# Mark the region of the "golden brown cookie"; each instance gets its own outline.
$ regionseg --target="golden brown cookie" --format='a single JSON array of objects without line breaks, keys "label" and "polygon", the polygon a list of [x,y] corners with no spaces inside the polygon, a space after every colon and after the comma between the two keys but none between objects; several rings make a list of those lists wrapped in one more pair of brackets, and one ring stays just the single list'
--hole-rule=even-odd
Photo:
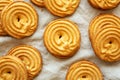
[{"label": "golden brown cookie", "polygon": [[[10,35],[15,38],[19,38],[17,39],[23,38],[29,36],[31,36],[35,31],[37,27],[38,23],[38,16],[35,9],[29,4],[23,1],[18,1],[14,2],[10,4],[6,7],[4,8],[1,14],[2,26],[5,31]],[[8,24],[5,24],[6,23]]]},{"label": "golden brown cookie", "polygon": [[94,45],[93,46],[96,54],[103,60],[111,62],[120,60],[120,26],[115,26],[107,25],[105,26],[99,30],[97,32],[95,36]]},{"label": "golden brown cookie", "polygon": [[80,37],[80,33],[77,25],[71,21],[64,19],[59,19],[55,20],[49,23],[46,27],[44,34],[44,43],[49,52],[55,56],[59,58],[68,58],[72,56],[79,50],[80,46],[80,41],[81,41]]},{"label": "golden brown cookie", "polygon": [[105,10],[109,9],[113,9],[113,8],[117,7],[120,2],[120,0],[88,0],[92,6],[96,8]]},{"label": "golden brown cookie", "polygon": [[44,7],[44,0],[30,0],[36,5],[42,7]]},{"label": "golden brown cookie", "polygon": [[24,65],[21,60],[15,57],[11,56],[3,56],[5,57],[0,57],[0,80],[27,80],[28,79],[26,67]]},{"label": "golden brown cookie", "polygon": [[102,74],[100,70],[97,66],[97,65],[91,62],[83,60],[84,61],[80,61],[75,63],[71,65],[68,71],[66,78],[66,80],[103,80],[103,78]]},{"label": "golden brown cookie", "polygon": [[79,5],[80,1],[81,0],[44,0],[45,5],[48,10],[53,14],[60,17],[64,17],[70,15],[72,15],[76,10]]},{"label": "golden brown cookie", "polygon": [[18,46],[14,48],[11,49],[8,53],[8,55],[16,56],[17,57],[22,60],[22,61],[25,65],[27,67],[29,79],[31,79],[35,77],[37,75],[39,75],[37,74],[41,71],[42,67],[42,59],[39,51],[35,48],[31,46],[27,45],[21,45],[19,46]]},{"label": "golden brown cookie", "polygon": [[93,19],[90,24],[89,30],[89,34],[92,45],[93,48],[97,56],[101,59],[105,61],[112,62],[120,60],[120,56],[119,53],[120,53],[119,49],[120,47],[119,43],[120,35],[119,37],[120,33],[120,18],[114,15],[110,14],[102,14],[98,16]]},{"label": "golden brown cookie", "polygon": [[[12,2],[14,1],[12,0],[0,0],[0,16],[1,14],[1,13],[5,6],[6,6]],[[3,36],[8,34],[2,29],[1,20],[1,16],[0,18],[0,36]]]}]

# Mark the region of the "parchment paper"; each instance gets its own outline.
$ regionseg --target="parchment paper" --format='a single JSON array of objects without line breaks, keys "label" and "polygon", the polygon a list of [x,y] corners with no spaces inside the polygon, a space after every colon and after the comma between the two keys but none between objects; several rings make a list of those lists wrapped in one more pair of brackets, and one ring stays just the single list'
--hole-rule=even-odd
[{"label": "parchment paper", "polygon": [[33,36],[23,39],[20,40],[12,38],[13,37],[0,37],[0,56],[5,55],[11,48],[21,44],[28,44],[33,46],[37,48],[41,53],[43,60],[43,68],[41,72],[34,80],[65,80],[66,74],[68,69],[71,64],[79,60],[84,59],[91,61],[98,65],[102,72],[104,76],[104,80],[120,80],[120,61],[115,63],[107,63],[99,59],[98,58],[94,53],[92,48],[91,45],[88,34],[88,29],[90,21],[96,16],[101,13],[113,13],[118,16],[120,17],[120,6],[112,10],[106,11],[102,11],[92,8],[89,4],[87,0],[81,0],[81,2],[77,10],[72,16],[67,17],[65,18],[71,20],[74,22],[78,24],[80,32],[81,32],[81,39],[82,39],[81,43],[81,47],[79,51],[71,58],[67,59],[60,59],[56,58],[49,53],[46,49],[43,42],[43,35],[45,27],[49,22],[55,19],[57,19],[60,17],[53,16],[49,11],[44,8],[42,8],[38,7],[33,4],[28,0],[24,0],[27,2],[28,2],[34,6],[37,11],[39,15],[39,25],[37,30]]}]

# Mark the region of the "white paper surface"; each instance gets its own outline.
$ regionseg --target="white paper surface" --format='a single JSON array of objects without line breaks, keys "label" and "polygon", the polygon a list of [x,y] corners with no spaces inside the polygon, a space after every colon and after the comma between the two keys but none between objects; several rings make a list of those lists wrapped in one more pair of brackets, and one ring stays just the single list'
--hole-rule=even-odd
[{"label": "white paper surface", "polygon": [[7,52],[9,50],[17,45],[24,44],[28,44],[33,46],[37,48],[41,53],[43,60],[43,68],[41,72],[34,80],[65,80],[66,74],[69,67],[72,63],[77,61],[83,59],[89,60],[97,64],[103,73],[104,77],[104,80],[120,80],[120,61],[115,63],[107,63],[103,61],[98,59],[98,58],[94,53],[91,46],[88,34],[88,29],[90,21],[96,16],[101,13],[113,13],[118,16],[120,17],[120,6],[112,10],[106,11],[102,11],[92,8],[89,4],[87,0],[81,0],[81,2],[77,10],[72,16],[66,17],[66,19],[68,19],[78,24],[81,34],[81,39],[82,39],[81,43],[81,47],[79,51],[71,58],[67,59],[60,59],[56,58],[49,53],[46,49],[43,42],[43,35],[45,27],[49,22],[55,19],[57,19],[60,17],[53,16],[49,11],[44,8],[42,8],[38,7],[33,4],[28,0],[24,0],[27,2],[28,2],[34,6],[37,11],[39,15],[39,25],[37,30],[33,36],[23,39],[20,40],[12,38],[13,37],[0,37],[0,56],[5,55]]}]

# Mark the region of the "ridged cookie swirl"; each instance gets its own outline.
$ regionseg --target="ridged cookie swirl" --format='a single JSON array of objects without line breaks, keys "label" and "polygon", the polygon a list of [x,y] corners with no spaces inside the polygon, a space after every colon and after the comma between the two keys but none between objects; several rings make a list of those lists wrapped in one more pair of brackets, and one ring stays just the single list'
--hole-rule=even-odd
[{"label": "ridged cookie swirl", "polygon": [[80,0],[44,0],[45,5],[48,10],[53,14],[57,16],[63,17],[73,14],[78,6],[80,2]]},{"label": "ridged cookie swirl", "polygon": [[94,45],[93,46],[96,53],[101,59],[107,61],[111,62],[120,60],[120,27],[118,26],[114,26],[108,25],[106,26],[105,26],[101,29],[97,31],[94,42]]},{"label": "ridged cookie swirl", "polygon": [[120,49],[119,41],[120,37],[119,34],[120,36],[119,30],[120,32],[120,18],[114,15],[110,14],[103,14],[101,15],[100,15],[96,17],[91,21],[89,29],[90,41],[91,39],[92,46],[97,56],[101,59],[105,61],[112,62],[120,60],[120,57],[119,52],[120,54],[119,47]]},{"label": "ridged cookie swirl", "polygon": [[32,2],[38,6],[39,6],[43,7],[44,5],[44,0],[31,0]]},{"label": "ridged cookie swirl", "polygon": [[46,29],[44,33],[44,43],[50,53],[51,53],[57,57],[62,58],[67,58],[73,56],[80,47],[80,33],[77,25],[74,23],[68,20],[62,19],[58,19],[56,20],[55,20],[49,23],[46,27]]},{"label": "ridged cookie swirl", "polygon": [[103,78],[102,74],[100,70],[94,63],[88,61],[82,60],[84,61],[80,61],[75,63],[71,65],[68,71],[67,75],[66,80],[103,80]]},{"label": "ridged cookie swirl", "polygon": [[117,6],[120,2],[120,0],[89,0],[89,1],[93,7],[103,9],[103,10],[110,9],[117,7]]},{"label": "ridged cookie swirl", "polygon": [[20,62],[22,61],[17,58],[12,56],[3,56],[5,57],[1,57],[0,60],[0,80],[27,80],[28,76],[27,77],[27,72],[26,68],[22,62]]},{"label": "ridged cookie swirl", "polygon": [[18,46],[12,49],[8,52],[8,55],[16,56],[17,57],[22,60],[22,61],[25,65],[27,67],[29,79],[31,79],[35,77],[37,74],[38,76],[38,74],[42,68],[42,59],[39,51],[35,48],[31,46],[27,45],[21,45],[19,46]]},{"label": "ridged cookie swirl", "polygon": [[[14,1],[12,0],[0,0],[0,16],[1,14],[1,13],[5,6],[6,6],[12,2]],[[6,35],[8,34],[2,29],[1,21],[1,17],[0,20],[0,34],[1,36]]]},{"label": "ridged cookie swirl", "polygon": [[89,28],[89,33],[91,41],[93,42],[95,36],[98,30],[99,30],[105,26],[108,25],[119,26],[120,24],[120,18],[112,14],[101,14],[97,16],[91,21]]},{"label": "ridged cookie swirl", "polygon": [[31,36],[35,31],[37,27],[38,23],[38,17],[35,9],[29,4],[23,1],[18,1],[14,2],[10,4],[6,7],[4,9],[2,12],[1,16],[2,20],[2,25],[4,26],[2,26],[6,32],[10,35],[15,38],[19,38],[17,39],[23,38],[29,36]]}]

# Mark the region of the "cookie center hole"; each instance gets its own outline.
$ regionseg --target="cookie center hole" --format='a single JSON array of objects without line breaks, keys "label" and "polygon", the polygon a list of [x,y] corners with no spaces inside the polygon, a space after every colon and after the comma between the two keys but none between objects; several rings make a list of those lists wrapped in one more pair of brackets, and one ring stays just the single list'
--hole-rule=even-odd
[{"label": "cookie center hole", "polygon": [[86,76],[82,76],[82,78],[88,78]]},{"label": "cookie center hole", "polygon": [[109,44],[112,44],[112,41],[109,41]]},{"label": "cookie center hole", "polygon": [[17,18],[18,22],[20,21],[20,17]]},{"label": "cookie center hole", "polygon": [[59,38],[60,40],[62,37],[62,35],[60,35]]},{"label": "cookie center hole", "polygon": [[11,74],[11,71],[6,72],[9,74]]}]

